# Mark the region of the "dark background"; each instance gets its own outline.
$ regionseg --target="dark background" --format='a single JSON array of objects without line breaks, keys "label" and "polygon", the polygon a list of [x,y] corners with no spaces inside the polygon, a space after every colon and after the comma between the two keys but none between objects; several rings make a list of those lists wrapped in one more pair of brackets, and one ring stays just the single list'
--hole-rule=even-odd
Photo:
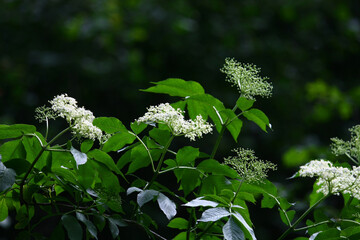
[{"label": "dark background", "polygon": [[[25,123],[36,124],[33,114],[35,108],[45,104],[56,95],[67,93],[78,100],[79,105],[93,111],[96,116],[117,116],[126,126],[145,112],[147,106],[167,101],[173,102],[179,99],[137,91],[151,86],[150,82],[160,81],[170,77],[199,81],[207,92],[222,100],[228,107],[232,107],[238,96],[235,88],[231,88],[220,71],[226,57],[233,57],[241,62],[256,64],[274,85],[274,96],[269,99],[259,99],[255,106],[261,109],[268,115],[274,130],[264,133],[252,123],[245,123],[238,145],[233,142],[230,135],[225,136],[218,158],[229,155],[229,150],[238,146],[254,148],[258,156],[278,164],[279,171],[270,174],[270,180],[277,183],[281,193],[293,201],[304,200],[311,189],[311,180],[307,189],[300,188],[301,180],[285,180],[297,170],[298,166],[315,158],[332,158],[328,147],[331,137],[349,138],[347,128],[359,123],[360,89],[360,2],[356,0],[351,1],[307,0],[299,1],[277,0],[271,1],[229,0],[189,1],[179,0],[167,1],[143,0],[81,0],[77,1],[61,0],[2,0],[0,4],[0,124]],[[278,214],[272,219],[265,219],[255,211],[253,217],[256,228],[263,240],[271,234],[271,228],[278,225]],[[208,140],[217,137],[215,132]]]}]

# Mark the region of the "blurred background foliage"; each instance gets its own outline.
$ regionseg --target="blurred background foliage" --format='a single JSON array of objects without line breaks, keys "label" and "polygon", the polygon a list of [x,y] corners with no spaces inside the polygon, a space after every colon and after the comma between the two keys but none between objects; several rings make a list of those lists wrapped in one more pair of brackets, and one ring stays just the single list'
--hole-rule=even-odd
[{"label": "blurred background foliage", "polygon": [[239,143],[235,144],[229,135],[225,138],[220,150],[223,156],[229,156],[229,150],[239,145],[253,148],[261,158],[269,160],[279,165],[279,170],[269,176],[271,181],[281,181],[291,201],[307,194],[297,191],[299,181],[283,182],[297,170],[298,166],[312,159],[322,157],[332,159],[328,146],[332,137],[349,138],[347,128],[359,123],[360,89],[360,2],[356,0],[333,1],[319,0],[290,1],[286,0],[263,1],[245,0],[241,1],[229,0],[190,1],[176,0],[171,1],[151,0],[81,0],[77,1],[61,0],[2,0],[0,4],[0,118],[1,124],[22,123],[36,124],[33,114],[35,107],[45,104],[56,95],[66,93],[77,99],[80,105],[92,110],[96,116],[116,116],[126,125],[143,114],[147,106],[167,101],[172,102],[178,100],[137,91],[149,87],[149,83],[172,77],[198,81],[203,85],[207,92],[224,101],[231,108],[237,98],[237,92],[224,81],[225,77],[219,70],[223,65],[225,57],[233,57],[241,62],[253,63],[262,69],[262,75],[270,78],[274,86],[273,98],[257,100],[256,106],[264,111],[269,117],[274,130],[265,135],[252,123],[245,124]]}]

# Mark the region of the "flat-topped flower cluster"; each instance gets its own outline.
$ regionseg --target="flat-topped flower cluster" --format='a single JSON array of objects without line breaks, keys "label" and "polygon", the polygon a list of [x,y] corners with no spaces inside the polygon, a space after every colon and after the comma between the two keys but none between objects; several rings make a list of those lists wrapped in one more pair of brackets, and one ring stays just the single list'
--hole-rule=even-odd
[{"label": "flat-topped flower cluster", "polygon": [[331,194],[338,195],[341,193],[345,194],[348,193],[355,198],[360,199],[360,167],[353,166],[352,170],[348,168],[334,166],[330,161],[322,160],[315,160],[311,161],[305,165],[300,167],[299,175],[302,177],[318,177],[317,184],[321,187],[316,191],[325,194],[323,195]]},{"label": "flat-topped flower cluster", "polygon": [[212,132],[212,124],[208,123],[203,119],[201,115],[196,116],[195,120],[184,120],[184,112],[180,109],[175,109],[168,103],[163,103],[157,106],[150,106],[144,116],[137,119],[136,122],[149,124],[153,123],[157,123],[164,124],[168,126],[173,135],[178,136],[183,135],[193,141],[194,141],[196,137],[202,137],[202,135]]},{"label": "flat-topped flower cluster", "polygon": [[93,125],[93,121],[95,118],[91,111],[87,110],[83,107],[78,107],[77,102],[74,98],[70,97],[66,94],[57,95],[53,100],[49,101],[51,105],[52,110],[60,117],[65,118],[70,125],[73,134],[77,137],[90,139],[94,140],[98,139],[100,143],[106,142],[109,137],[108,133],[104,135],[101,129]]}]

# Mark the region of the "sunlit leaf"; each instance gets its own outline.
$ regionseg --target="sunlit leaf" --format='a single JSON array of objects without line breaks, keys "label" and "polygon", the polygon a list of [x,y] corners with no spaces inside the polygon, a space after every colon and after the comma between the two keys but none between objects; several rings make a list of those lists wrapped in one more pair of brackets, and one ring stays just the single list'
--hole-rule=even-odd
[{"label": "sunlit leaf", "polygon": [[15,178],[16,174],[14,170],[6,167],[0,160],[0,192],[4,191],[11,187],[15,182]]},{"label": "sunlit leaf", "polygon": [[183,230],[188,228],[188,221],[186,219],[182,218],[175,218],[171,220],[167,226],[171,228],[179,229]]},{"label": "sunlit leaf", "polygon": [[250,100],[244,97],[240,97],[237,101],[236,104],[238,108],[242,111],[245,111],[252,107],[255,101],[254,100]]},{"label": "sunlit leaf", "polygon": [[188,165],[189,163],[193,163],[195,160],[199,155],[199,150],[200,149],[189,146],[185,146],[179,150],[178,151],[176,155],[176,160],[179,165],[182,166]]},{"label": "sunlit leaf", "polygon": [[224,235],[224,239],[227,240],[245,240],[245,238],[244,234],[242,230],[236,223],[233,219],[234,218],[230,217],[226,224],[223,226],[222,230]]},{"label": "sunlit leaf", "polygon": [[252,121],[260,127],[263,131],[267,132],[267,127],[269,127],[271,128],[268,117],[265,114],[265,113],[258,109],[253,108],[248,111],[244,112],[244,114],[243,114],[248,120]]},{"label": "sunlit leaf", "polygon": [[71,147],[70,151],[74,158],[76,162],[76,164],[77,166],[85,164],[87,161],[87,157],[86,153],[83,153],[79,151],[73,147]]},{"label": "sunlit leaf", "polygon": [[201,218],[197,221],[204,222],[214,222],[224,217],[229,216],[232,214],[226,209],[222,207],[218,207],[216,208],[212,208],[208,209],[203,212]]},{"label": "sunlit leaf", "polygon": [[85,139],[81,144],[80,150],[82,151],[80,152],[86,153],[91,149],[94,143],[94,141],[90,139]]},{"label": "sunlit leaf", "polygon": [[159,192],[154,190],[145,190],[141,192],[140,192],[137,197],[137,202],[141,208],[145,203],[146,203],[152,200],[159,195]]},{"label": "sunlit leaf", "polygon": [[189,202],[185,204],[182,204],[182,206],[193,207],[200,207],[198,206],[207,207],[215,207],[219,204],[218,203],[211,201],[207,200],[203,200],[204,197],[200,197],[195,199],[194,199]]},{"label": "sunlit leaf", "polygon": [[180,79],[174,78],[170,78],[165,80],[157,82],[151,82],[156,85],[154,86],[149,88],[141,91],[167,94],[171,96],[176,96],[183,97],[192,96],[198,94],[203,94],[204,90],[201,85],[197,82],[193,81],[187,81]]},{"label": "sunlit leaf", "polygon": [[133,142],[136,138],[135,136],[131,134],[127,131],[123,131],[123,132],[116,133],[116,134],[112,136],[105,142],[103,148],[101,149],[105,152],[116,151],[124,147],[125,145],[133,143]]},{"label": "sunlit leaf", "polygon": [[241,216],[241,214],[237,212],[233,212],[232,214],[231,212],[232,216],[233,216],[240,222],[247,232],[251,237],[252,240],[256,240],[256,238],[253,230],[245,220],[243,216]]},{"label": "sunlit leaf", "polygon": [[110,134],[121,131],[127,132],[127,130],[120,120],[114,117],[98,117],[93,120],[93,125],[98,127],[103,131]]},{"label": "sunlit leaf", "polygon": [[36,127],[31,125],[23,124],[16,124],[12,125],[0,125],[0,139],[4,139],[15,138],[22,136],[25,133],[35,133],[36,131]]},{"label": "sunlit leaf", "polygon": [[158,203],[160,208],[169,220],[170,220],[175,216],[177,212],[176,210],[176,206],[174,202],[172,201],[167,197],[164,194],[160,193],[159,194],[157,200]]}]

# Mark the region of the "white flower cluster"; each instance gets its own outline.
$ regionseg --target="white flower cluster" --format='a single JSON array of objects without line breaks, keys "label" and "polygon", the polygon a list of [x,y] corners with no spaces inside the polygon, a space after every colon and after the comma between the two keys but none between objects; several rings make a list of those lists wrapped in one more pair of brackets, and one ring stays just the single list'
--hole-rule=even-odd
[{"label": "white flower cluster", "polygon": [[300,167],[299,175],[302,177],[318,177],[317,183],[320,187],[317,192],[320,192],[326,195],[330,193],[333,194],[338,195],[341,193],[345,194],[348,193],[352,196],[360,200],[360,167],[353,166],[353,170],[343,167],[338,167],[334,166],[331,162],[323,160],[313,160],[305,165]]},{"label": "white flower cluster", "polygon": [[59,117],[65,118],[72,128],[72,132],[75,136],[80,137],[91,139],[93,140],[98,139],[102,143],[106,142],[109,137],[107,134],[103,134],[102,130],[92,124],[92,123],[95,118],[91,111],[87,110],[83,107],[78,107],[77,102],[74,98],[66,96],[68,94],[62,94],[53,98],[55,99],[49,101],[52,106],[52,109],[56,112]]},{"label": "white flower cluster", "polygon": [[184,112],[180,109],[175,109],[168,103],[163,103],[157,106],[151,106],[147,109],[148,111],[145,115],[136,120],[139,123],[147,123],[145,124],[154,123],[159,123],[166,124],[174,135],[177,136],[183,135],[193,141],[195,140],[195,137],[202,137],[202,135],[212,132],[212,124],[208,123],[203,119],[201,115],[198,115],[195,120],[185,120],[183,114]]},{"label": "white flower cluster", "polygon": [[255,96],[268,97],[272,96],[272,91],[273,87],[271,83],[264,81],[268,78],[264,78],[260,76],[259,77],[260,69],[255,66],[256,65],[238,63],[237,61],[231,58],[226,58],[225,63],[221,71],[226,74],[226,81],[230,82],[232,85],[237,87],[242,97],[244,97],[248,99],[255,100]]}]

